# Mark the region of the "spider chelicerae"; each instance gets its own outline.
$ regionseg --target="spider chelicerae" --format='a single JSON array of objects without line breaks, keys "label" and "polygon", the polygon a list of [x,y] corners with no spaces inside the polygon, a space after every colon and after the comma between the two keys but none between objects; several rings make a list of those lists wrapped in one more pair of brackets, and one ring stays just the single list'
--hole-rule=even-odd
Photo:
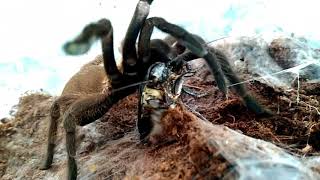
[{"label": "spider chelicerae", "polygon": [[[231,88],[242,98],[245,105],[258,115],[270,113],[257,103],[253,97],[249,95],[247,91],[231,68],[226,57],[222,52],[207,46],[202,38],[186,31],[186,30],[159,17],[155,17],[147,18],[149,13],[150,6],[153,0],[139,0],[134,13],[123,42],[122,51],[122,72],[118,69],[115,61],[113,45],[113,29],[111,23],[108,19],[102,19],[95,23],[91,23],[84,28],[81,34],[72,41],[65,44],[64,49],[67,54],[76,55],[82,54],[88,51],[95,40],[101,39],[104,70],[111,83],[111,90],[107,92],[100,92],[92,94],[89,96],[69,96],[70,99],[76,99],[69,103],[68,107],[62,116],[66,135],[66,147],[68,155],[68,179],[73,180],[77,178],[77,167],[75,158],[76,152],[75,133],[76,125],[83,126],[95,121],[104,115],[115,103],[138,90],[140,95],[137,126],[141,140],[148,141],[152,135],[160,133],[158,127],[161,116],[164,111],[169,108],[174,108],[178,98],[183,88],[183,77],[193,72],[187,67],[187,62],[195,59],[204,58],[213,75],[216,83],[218,87],[223,93],[227,93],[226,79],[231,83],[236,85]],[[61,98],[68,99],[66,96],[62,96],[52,104],[51,113],[51,121],[49,129],[49,133],[46,157],[41,169],[47,169],[51,167],[54,151],[57,126],[56,120],[60,117],[59,102],[62,102]],[[174,43],[157,39],[150,40],[154,27],[156,27],[174,38]],[[138,44],[136,49],[136,42],[138,38]]]}]

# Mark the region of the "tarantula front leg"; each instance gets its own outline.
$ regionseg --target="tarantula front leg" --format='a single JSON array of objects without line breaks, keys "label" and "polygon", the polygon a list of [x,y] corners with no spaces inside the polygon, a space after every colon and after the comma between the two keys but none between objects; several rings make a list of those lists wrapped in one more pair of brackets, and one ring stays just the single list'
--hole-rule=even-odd
[{"label": "tarantula front leg", "polygon": [[103,19],[96,23],[92,23],[85,27],[82,33],[72,41],[67,43],[64,47],[65,51],[70,54],[78,54],[83,53],[82,47],[90,47],[93,39],[102,38],[103,59],[105,71],[111,81],[112,89],[114,89],[107,94],[99,93],[98,94],[90,95],[77,101],[68,108],[63,117],[64,126],[66,133],[66,147],[68,154],[68,180],[75,180],[77,176],[77,167],[75,159],[76,152],[75,139],[75,129],[76,125],[84,126],[85,125],[95,121],[104,115],[112,106],[114,104],[123,98],[133,93],[137,89],[133,87],[125,89],[125,91],[117,89],[127,85],[131,81],[126,80],[117,68],[113,51],[113,33],[112,26],[109,20]]},{"label": "tarantula front leg", "polygon": [[[226,58],[222,52],[214,51],[205,46],[202,38],[198,36],[191,34],[184,29],[176,25],[169,23],[162,18],[157,17],[153,17],[146,20],[144,28],[148,28],[144,31],[153,31],[151,27],[155,26],[164,32],[168,33],[174,37],[183,45],[191,51],[181,55],[186,60],[196,57],[200,57],[205,59],[210,68],[210,69],[214,76],[216,82],[219,88],[223,93],[227,93],[227,87],[225,82],[224,75],[233,84],[239,83],[240,81],[233,71],[231,67]],[[239,95],[241,96],[248,108],[252,110],[257,114],[270,114],[269,110],[265,110],[262,106],[258,104],[254,98],[248,94],[246,90],[242,84],[237,84],[234,88]],[[144,30],[142,28],[142,33]]]},{"label": "tarantula front leg", "polygon": [[141,28],[145,22],[146,19],[149,13],[151,2],[152,4],[153,0],[140,0],[137,5],[133,16],[125,36],[124,41],[122,53],[123,57],[123,66],[124,74],[126,75],[133,76],[137,76],[137,69],[138,67],[136,49],[136,40],[140,31]]},{"label": "tarantula front leg", "polygon": [[[213,48],[205,45],[205,42],[201,37],[197,36],[195,37],[205,46],[208,51],[215,55],[216,60],[218,61],[221,66],[221,68],[228,81],[232,84],[233,84],[232,89],[242,98],[244,102],[247,107],[258,115],[271,115],[272,113],[268,110],[262,107],[255,99],[255,98],[250,95],[243,84],[239,83],[241,82],[240,80],[233,70],[226,56],[223,52]],[[199,58],[199,56],[195,55],[193,52],[189,51],[186,52],[176,57],[173,61],[173,62],[178,63],[180,63],[184,61],[190,61]]]},{"label": "tarantula front leg", "polygon": [[101,37],[103,60],[105,71],[111,81],[112,88],[118,88],[123,86],[123,78],[121,73],[118,69],[116,63],[114,55],[113,42],[113,30],[111,22],[107,19],[101,19],[96,23],[92,23],[88,25],[83,29],[82,33],[73,40],[68,42],[64,45],[64,50],[67,54],[72,55],[80,55],[86,53],[90,48],[93,43]]},{"label": "tarantula front leg", "polygon": [[223,69],[224,74],[230,83],[231,84],[233,85],[232,88],[243,100],[248,109],[249,109],[255,113],[255,114],[265,116],[272,116],[272,112],[269,110],[263,107],[257,102],[255,98],[248,93],[248,91],[245,87],[241,82],[241,81],[238,77],[234,72],[226,56],[223,52],[213,48],[209,48],[208,50],[215,55],[218,61],[221,65],[222,71]]},{"label": "tarantula front leg", "polygon": [[171,61],[176,55],[172,50],[172,49],[166,41],[159,39],[154,39],[150,40],[152,32],[153,32],[153,26],[149,23],[145,23],[141,30],[138,43],[138,65],[139,71],[143,77],[147,73],[148,67],[149,67],[156,62],[162,62],[167,63]]},{"label": "tarantula front leg", "polygon": [[[143,28],[144,28],[148,29],[145,31],[153,31],[150,27],[156,26],[159,29],[171,35],[177,39],[182,44],[192,52],[198,56],[204,58],[209,66],[213,74],[219,88],[223,93],[227,93],[227,88],[225,82],[223,73],[220,66],[215,59],[214,55],[206,50],[200,42],[191,34],[182,28],[176,25],[172,24],[169,23],[162,18],[157,17],[153,17],[146,20],[145,24],[146,24]],[[141,30],[144,31],[143,29]]]}]

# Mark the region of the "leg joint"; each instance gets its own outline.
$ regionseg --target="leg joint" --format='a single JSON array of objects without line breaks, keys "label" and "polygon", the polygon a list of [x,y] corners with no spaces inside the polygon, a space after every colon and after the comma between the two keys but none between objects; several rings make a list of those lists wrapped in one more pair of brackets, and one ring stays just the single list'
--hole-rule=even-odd
[{"label": "leg joint", "polygon": [[63,124],[64,128],[67,133],[71,133],[75,132],[76,124],[76,120],[73,114],[71,113],[73,112],[68,112],[68,110],[64,116]]}]

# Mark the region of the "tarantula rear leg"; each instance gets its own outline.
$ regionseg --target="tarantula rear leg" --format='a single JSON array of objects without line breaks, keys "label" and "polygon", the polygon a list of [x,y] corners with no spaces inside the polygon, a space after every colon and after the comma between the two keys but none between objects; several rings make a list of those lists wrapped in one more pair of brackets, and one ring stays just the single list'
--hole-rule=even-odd
[{"label": "tarantula rear leg", "polygon": [[58,121],[60,117],[61,110],[61,106],[68,106],[74,102],[75,100],[79,98],[79,96],[77,95],[72,95],[68,94],[70,95],[64,95],[55,100],[51,106],[50,111],[50,117],[48,133],[47,148],[45,157],[43,161],[43,163],[40,167],[40,170],[45,170],[50,168],[53,161],[54,151],[54,150],[56,143]]},{"label": "tarantula rear leg", "polygon": [[116,103],[120,100],[132,93],[135,89],[130,89],[126,91],[122,91],[112,92],[108,94],[103,94],[101,93],[92,95],[79,100],[72,104],[65,113],[63,117],[63,125],[65,130],[66,136],[66,148],[68,155],[68,180],[75,180],[77,176],[77,167],[75,158],[76,154],[76,125],[84,126],[95,121],[100,118]]},{"label": "tarantula rear leg", "polygon": [[60,117],[60,108],[59,103],[57,100],[53,102],[53,103],[50,110],[50,118],[48,134],[47,147],[45,158],[42,165],[40,166],[40,170],[46,170],[50,168],[53,161],[53,157],[54,153],[55,144],[57,129],[57,122]]},{"label": "tarantula rear leg", "polygon": [[[102,42],[104,65],[106,73],[109,77],[111,81],[112,85],[116,87],[121,85],[122,81],[121,74],[117,68],[114,58],[113,49],[113,35],[112,26],[110,20],[102,19],[96,23],[92,23],[86,26],[80,35],[75,38],[74,40],[69,42],[64,45],[65,52],[71,55],[78,55],[84,53],[89,50],[91,45],[95,39],[100,37],[102,38]],[[68,101],[77,95],[63,95],[53,103],[51,110],[50,116],[50,122],[49,129],[47,150],[45,159],[43,164],[39,169],[45,170],[51,167],[54,152],[56,132],[57,132],[57,121],[60,116],[60,106],[62,102]],[[69,104],[64,106],[71,105],[70,101]]]}]

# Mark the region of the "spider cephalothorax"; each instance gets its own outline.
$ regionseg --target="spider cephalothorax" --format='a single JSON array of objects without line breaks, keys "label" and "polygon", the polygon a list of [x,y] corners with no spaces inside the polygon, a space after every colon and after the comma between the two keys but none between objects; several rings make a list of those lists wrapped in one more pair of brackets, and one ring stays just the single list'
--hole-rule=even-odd
[{"label": "spider cephalothorax", "polygon": [[[137,84],[142,84],[140,87],[140,98],[138,120],[137,125],[141,140],[147,139],[155,130],[154,126],[161,117],[162,112],[170,107],[174,107],[183,87],[183,77],[187,75],[190,71],[186,65],[188,61],[200,58],[205,59],[215,79],[217,86],[223,93],[227,93],[227,88],[225,78],[232,84],[236,84],[233,88],[236,93],[242,98],[246,106],[257,114],[269,113],[261,107],[247,92],[231,68],[225,55],[221,52],[207,46],[204,42],[201,37],[188,32],[184,29],[176,25],[169,23],[162,18],[158,17],[147,18],[150,6],[153,0],[139,0],[134,14],[124,39],[122,50],[122,72],[117,67],[113,50],[113,29],[110,21],[106,19],[87,25],[79,36],[65,45],[64,50],[69,54],[75,55],[82,54],[88,51],[92,43],[97,39],[101,39],[102,46],[104,70],[111,84],[111,90],[105,93],[99,92],[88,95],[83,94],[74,96],[72,93],[62,97],[53,103],[51,114],[51,121],[49,129],[48,146],[46,159],[41,169],[48,169],[52,162],[57,124],[56,122],[60,115],[59,106],[62,101],[66,99],[71,99],[66,109],[62,116],[66,135],[66,147],[68,155],[68,179],[76,179],[77,175],[77,169],[75,157],[76,153],[75,132],[76,125],[84,126],[100,118],[117,102],[127,96],[133,93],[138,89]],[[156,27],[174,38],[173,44],[158,39],[150,40],[151,35],[154,27]],[[136,42],[139,34],[138,47],[136,50]],[[98,84],[99,88],[103,84]]]}]

